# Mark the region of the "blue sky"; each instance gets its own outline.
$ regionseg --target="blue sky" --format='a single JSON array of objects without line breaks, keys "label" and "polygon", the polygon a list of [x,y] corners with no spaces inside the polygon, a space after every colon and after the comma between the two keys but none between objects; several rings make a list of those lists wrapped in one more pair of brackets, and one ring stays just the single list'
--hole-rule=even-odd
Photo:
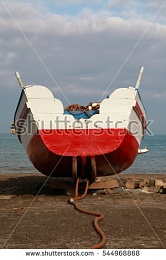
[{"label": "blue sky", "polygon": [[57,13],[64,15],[77,15],[85,9],[88,9],[94,12],[97,12],[103,10],[104,7],[107,2],[108,1],[66,1],[66,3],[65,3],[62,1],[50,1],[50,4],[48,0],[47,7],[50,12]]},{"label": "blue sky", "polygon": [[[159,10],[161,6],[165,4],[165,1],[159,0],[160,1],[138,0],[109,0],[111,1],[105,0],[91,0],[93,1],[86,0],[70,1],[50,0],[48,1],[39,1],[39,5],[40,3],[44,4],[46,8],[49,12],[58,13],[62,15],[69,15],[74,16],[79,14],[85,10],[90,10],[93,12],[110,12],[112,16],[113,15],[120,17],[128,18],[133,17],[140,17],[149,19],[153,18],[158,10]],[[156,20],[158,19],[156,16]]]},{"label": "blue sky", "polygon": [[22,77],[25,84],[41,84],[47,86],[52,90],[54,95],[62,100],[64,106],[69,103],[78,103],[85,105],[91,101],[98,101],[102,95],[110,94],[116,87],[127,87],[135,84],[140,66],[144,66],[145,68],[140,91],[144,104],[146,108],[149,120],[155,120],[151,127],[155,135],[157,133],[166,134],[166,120],[164,115],[166,99],[166,89],[165,85],[166,79],[165,73],[166,61],[165,49],[166,35],[166,1],[155,1],[151,0],[143,1],[130,0],[104,1],[96,0],[90,1],[74,0],[68,1],[52,0],[44,1],[40,0],[34,1],[19,1],[13,0],[4,1],[0,0],[0,76],[1,80],[0,91],[0,132],[9,132],[10,123],[13,119],[15,108],[17,104],[20,92],[14,73],[17,69]]}]

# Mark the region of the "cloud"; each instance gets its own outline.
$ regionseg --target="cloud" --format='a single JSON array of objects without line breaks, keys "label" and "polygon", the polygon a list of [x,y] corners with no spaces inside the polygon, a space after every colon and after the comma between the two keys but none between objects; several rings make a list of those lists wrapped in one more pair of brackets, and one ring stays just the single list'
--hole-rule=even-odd
[{"label": "cloud", "polygon": [[[134,86],[140,66],[145,65],[145,70],[140,90],[142,97],[148,105],[151,118],[151,108],[154,100],[159,103],[163,96],[159,93],[163,93],[165,86],[165,74],[166,60],[164,59],[166,36],[166,25],[155,21],[151,23],[147,16],[151,17],[152,13],[148,14],[144,17],[142,9],[138,1],[114,1],[104,2],[103,7],[96,12],[90,9],[86,0],[87,8],[82,9],[74,15],[57,13],[49,11],[48,4],[63,3],[65,7],[65,1],[48,1],[47,3],[35,1],[4,1],[7,7],[7,11],[1,3],[0,14],[0,57],[0,73],[1,81],[0,92],[4,94],[8,93],[7,98],[9,99],[8,116],[11,116],[17,103],[20,90],[15,79],[14,73],[17,69],[22,77],[25,84],[39,84],[47,86],[52,90],[56,97],[60,98],[66,106],[69,99],[70,103],[80,103],[85,105],[91,101],[98,101],[104,93],[104,97],[118,87],[126,87],[130,85]],[[149,3],[149,10],[157,10]],[[130,5],[129,17],[123,15],[129,10]],[[101,1],[94,1],[96,4],[101,5]],[[159,106],[161,113],[163,109]],[[134,13],[139,14],[134,17]],[[120,6],[118,12],[118,3]],[[108,88],[106,93],[103,92]],[[80,4],[84,1],[79,1]]]}]

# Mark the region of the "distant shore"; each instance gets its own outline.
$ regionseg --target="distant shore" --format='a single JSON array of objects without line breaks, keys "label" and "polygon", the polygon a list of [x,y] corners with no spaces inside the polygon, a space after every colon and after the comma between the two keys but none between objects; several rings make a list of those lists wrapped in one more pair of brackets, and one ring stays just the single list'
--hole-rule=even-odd
[{"label": "distant shore", "polygon": [[[166,171],[163,173],[128,173],[124,172],[113,175],[108,176],[108,178],[117,178],[123,176],[127,178],[130,177],[136,177],[145,178],[147,177],[152,178],[156,177],[158,178],[162,178],[166,177]],[[41,173],[36,171],[36,172],[5,172],[5,173],[0,171],[0,179],[3,178],[17,177],[30,176],[39,176],[48,178],[47,177],[47,176]]]}]

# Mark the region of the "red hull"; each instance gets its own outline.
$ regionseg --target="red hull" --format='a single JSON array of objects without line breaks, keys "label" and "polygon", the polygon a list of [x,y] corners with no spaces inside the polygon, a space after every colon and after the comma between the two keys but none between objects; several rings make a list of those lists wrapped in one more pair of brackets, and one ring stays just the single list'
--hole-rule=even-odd
[{"label": "red hull", "polygon": [[[126,130],[122,129],[111,129],[113,130],[105,129],[93,129],[89,130],[77,129],[71,130],[40,130],[39,133],[35,134],[28,146],[27,152],[32,163],[42,173],[47,175],[52,174],[52,176],[61,177],[72,177],[72,160],[73,156],[78,158],[83,157],[95,157],[96,164],[97,176],[105,176],[121,172],[130,167],[137,156],[139,145],[135,137]],[[81,160],[78,160],[78,169],[79,167],[79,162],[81,165]]]}]

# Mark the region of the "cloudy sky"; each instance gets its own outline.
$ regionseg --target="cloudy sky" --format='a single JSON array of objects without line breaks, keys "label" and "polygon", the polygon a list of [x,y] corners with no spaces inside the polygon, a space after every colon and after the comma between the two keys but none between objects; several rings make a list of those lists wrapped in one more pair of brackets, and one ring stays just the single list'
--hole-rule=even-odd
[{"label": "cloudy sky", "polygon": [[34,0],[0,0],[0,133],[8,133],[20,93],[20,89],[15,78],[15,71],[19,71],[25,85],[32,84],[40,84],[48,87],[54,94],[55,98],[60,98],[64,105],[75,103],[86,105],[91,101],[99,101],[118,87],[135,86],[140,66],[145,66],[144,73],[140,88],[140,93],[147,112],[148,119],[154,121],[151,125],[151,131],[155,134],[166,134],[166,118],[165,114],[166,108],[166,1],[156,0],[90,0]]}]

